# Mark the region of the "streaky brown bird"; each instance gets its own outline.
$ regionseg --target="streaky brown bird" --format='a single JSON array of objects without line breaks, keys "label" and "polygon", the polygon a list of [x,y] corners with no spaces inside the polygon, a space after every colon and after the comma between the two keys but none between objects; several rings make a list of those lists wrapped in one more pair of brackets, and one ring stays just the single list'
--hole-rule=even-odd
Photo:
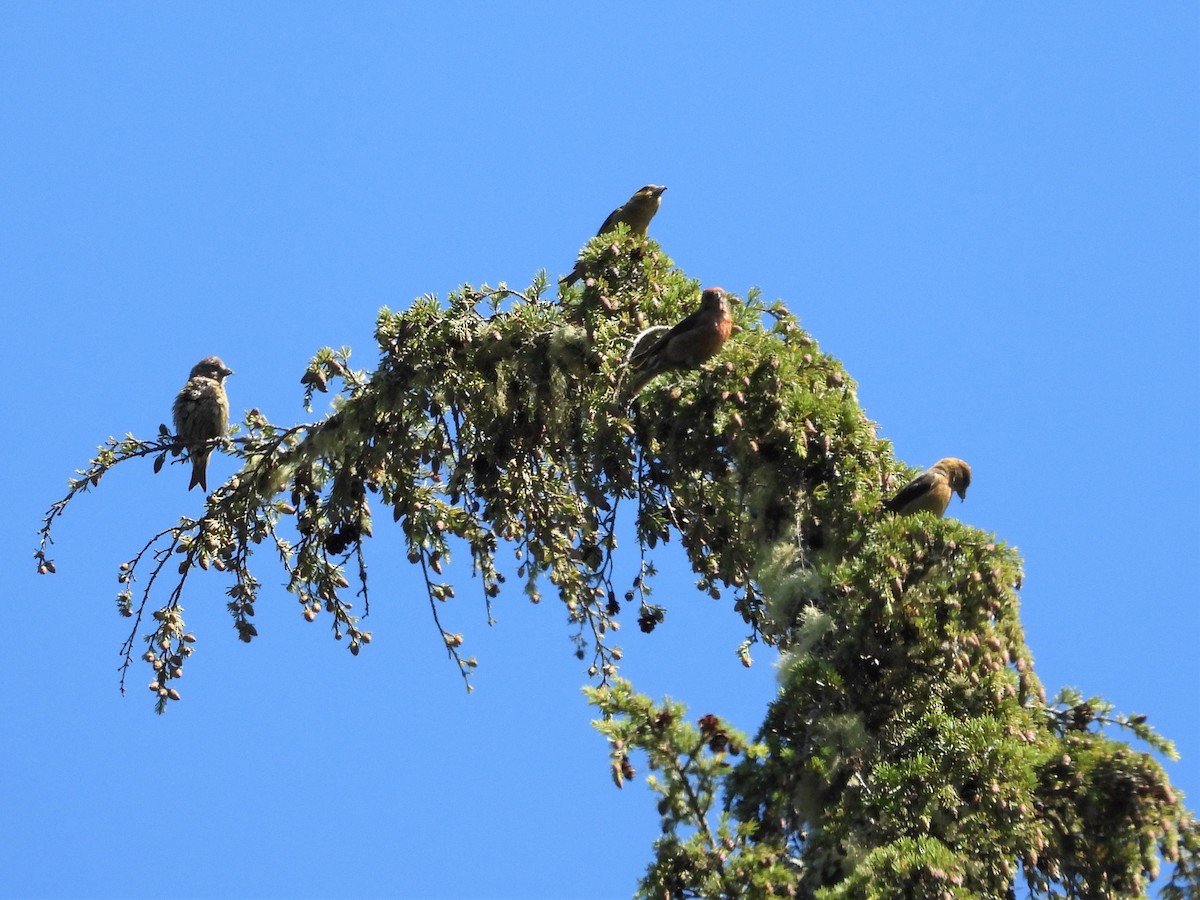
[{"label": "streaky brown bird", "polygon": [[709,287],[702,292],[699,308],[677,324],[657,335],[645,335],[636,343],[628,361],[634,377],[625,390],[628,396],[636,395],[654,376],[666,371],[695,369],[718,353],[732,334],[733,323],[726,294],[721,287]]},{"label": "streaky brown bird", "polygon": [[177,440],[185,446],[192,462],[192,475],[188,487],[189,491],[197,485],[207,492],[206,469],[212,447],[208,442],[225,435],[228,427],[229,406],[223,380],[234,373],[215,355],[202,360],[192,368],[187,381],[174,401],[173,414]]},{"label": "streaky brown bird", "polygon": [[922,511],[934,512],[939,517],[943,516],[953,493],[957,493],[963,501],[971,481],[971,468],[965,461],[957,458],[943,458],[909,482],[893,497],[884,503],[884,508],[899,515],[907,515]]},{"label": "streaky brown bird", "polygon": [[[643,237],[647,235],[650,221],[659,209],[662,194],[667,188],[661,185],[647,184],[634,193],[626,203],[611,212],[597,231],[596,237],[615,230],[619,224],[624,223],[632,233]],[[582,277],[581,263],[577,262],[572,272],[560,279],[559,283],[570,286]]]}]

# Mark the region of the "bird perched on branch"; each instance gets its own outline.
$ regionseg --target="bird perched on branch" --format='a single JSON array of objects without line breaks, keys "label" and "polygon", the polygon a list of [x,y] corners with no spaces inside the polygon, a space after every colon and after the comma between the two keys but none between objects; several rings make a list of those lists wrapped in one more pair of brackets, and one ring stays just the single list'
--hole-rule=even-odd
[{"label": "bird perched on branch", "polygon": [[955,458],[944,458],[909,482],[893,497],[884,503],[884,509],[903,515],[924,511],[934,512],[939,517],[943,516],[953,493],[957,493],[963,501],[971,481],[971,469],[965,461]]},{"label": "bird perched on branch", "polygon": [[[662,193],[668,188],[660,185],[648,184],[639,189],[626,203],[611,212],[597,231],[596,237],[615,230],[619,224],[624,223],[632,233],[646,237],[649,224],[660,206]],[[570,286],[582,277],[581,263],[577,262],[572,272],[560,279],[559,283]]]},{"label": "bird perched on branch", "polygon": [[636,340],[627,362],[634,375],[625,392],[632,397],[655,376],[665,371],[695,369],[712,357],[721,349],[732,333],[733,325],[727,298],[722,288],[712,287],[703,291],[699,308],[673,327],[647,330]]},{"label": "bird perched on branch", "polygon": [[193,367],[188,380],[175,399],[173,409],[176,438],[187,448],[193,469],[188,491],[197,485],[207,492],[206,475],[207,462],[212,451],[211,440],[225,435],[228,427],[229,406],[223,380],[234,373],[215,355],[202,360]]}]

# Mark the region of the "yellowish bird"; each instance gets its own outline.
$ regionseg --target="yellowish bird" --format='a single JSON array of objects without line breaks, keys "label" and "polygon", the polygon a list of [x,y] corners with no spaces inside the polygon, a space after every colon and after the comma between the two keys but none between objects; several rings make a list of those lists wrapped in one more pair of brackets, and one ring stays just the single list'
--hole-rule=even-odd
[{"label": "yellowish bird", "polygon": [[943,458],[908,483],[893,497],[884,503],[884,508],[901,515],[907,515],[922,511],[934,512],[939,517],[944,515],[952,494],[957,493],[961,500],[965,500],[967,490],[971,481],[971,468],[965,461],[957,458]]},{"label": "yellowish bird", "polygon": [[[644,238],[647,234],[649,223],[659,209],[662,195],[667,188],[661,185],[647,184],[634,193],[626,203],[611,212],[597,231],[596,237],[615,230],[619,224],[624,223],[631,232]],[[560,279],[559,283],[568,286],[572,285],[582,277],[581,263],[577,262],[572,272]]]}]

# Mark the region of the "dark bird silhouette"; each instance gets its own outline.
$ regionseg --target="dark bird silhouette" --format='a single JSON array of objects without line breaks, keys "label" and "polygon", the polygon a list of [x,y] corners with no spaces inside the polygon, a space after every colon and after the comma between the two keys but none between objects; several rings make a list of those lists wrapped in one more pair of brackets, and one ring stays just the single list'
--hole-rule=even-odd
[{"label": "dark bird silhouette", "polygon": [[654,376],[666,371],[695,369],[719,352],[732,333],[733,324],[726,295],[722,288],[712,287],[703,291],[699,308],[673,327],[645,333],[636,342],[627,362],[634,376],[625,391],[628,396],[636,395]]},{"label": "dark bird silhouette", "polygon": [[971,469],[965,461],[955,458],[944,458],[909,482],[893,497],[884,503],[884,508],[901,515],[907,515],[922,511],[934,512],[939,517],[943,516],[953,493],[957,493],[963,501],[971,481]]},{"label": "dark bird silhouette", "polygon": [[198,485],[207,492],[206,475],[207,462],[212,451],[211,440],[225,435],[228,427],[229,406],[223,380],[234,373],[219,357],[211,356],[202,360],[192,368],[188,380],[175,399],[173,409],[176,437],[187,449],[193,468],[188,490]]},{"label": "dark bird silhouette", "polygon": [[[624,223],[632,233],[646,237],[649,224],[660,206],[662,193],[668,188],[664,186],[649,184],[636,191],[627,202],[611,212],[597,231],[596,237],[615,230],[619,224]],[[560,279],[559,283],[568,286],[572,285],[582,277],[581,263],[577,262],[572,272]]]}]

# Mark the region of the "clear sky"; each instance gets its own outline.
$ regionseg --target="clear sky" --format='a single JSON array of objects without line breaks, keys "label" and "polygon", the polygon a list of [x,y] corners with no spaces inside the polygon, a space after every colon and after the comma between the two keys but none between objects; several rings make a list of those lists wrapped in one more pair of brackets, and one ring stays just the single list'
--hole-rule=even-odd
[{"label": "clear sky", "polygon": [[[652,233],[688,274],[742,295],[753,286],[783,300],[859,382],[862,405],[912,466],[960,455],[975,467],[970,498],[951,513],[1020,547],[1027,562],[1022,615],[1043,682],[1105,696],[1175,739],[1184,758],[1167,769],[1195,809],[1200,798],[1200,609],[1195,572],[1200,559],[1200,104],[1197,6],[1193,2],[1052,4],[345,3],[93,3],[0,5],[0,284],[13,372],[3,530],[10,613],[1,637],[0,895],[18,897],[619,897],[631,894],[658,829],[652,800],[641,785],[613,788],[560,607],[503,593],[490,629],[476,591],[462,590],[443,616],[481,663],[471,697],[446,658],[395,529],[381,526],[371,544],[374,643],[355,659],[329,637],[327,617],[309,625],[265,558],[256,643],[238,644],[225,612],[222,575],[191,580],[183,603],[200,643],[170,714],[154,716],[144,666],[118,695],[117,567],[155,531],[202,508],[182,466],[125,465],[72,507],[57,532],[57,577],[36,577],[30,553],[42,513],[108,434],[152,437],[195,360],[216,352],[237,371],[228,385],[235,416],[255,405],[280,424],[305,420],[299,376],[319,346],[351,344],[358,365],[371,368],[375,311],[468,282],[525,286],[540,268],[561,275],[607,213],[646,181],[669,185]],[[657,599],[669,608],[667,624],[648,637],[626,623],[624,672],[645,693],[668,694],[753,732],[775,687],[771,653],[760,647],[748,672],[734,658],[744,630],[734,611],[695,592],[678,556],[663,552]],[[228,477],[233,462],[214,457],[209,479]]]}]

